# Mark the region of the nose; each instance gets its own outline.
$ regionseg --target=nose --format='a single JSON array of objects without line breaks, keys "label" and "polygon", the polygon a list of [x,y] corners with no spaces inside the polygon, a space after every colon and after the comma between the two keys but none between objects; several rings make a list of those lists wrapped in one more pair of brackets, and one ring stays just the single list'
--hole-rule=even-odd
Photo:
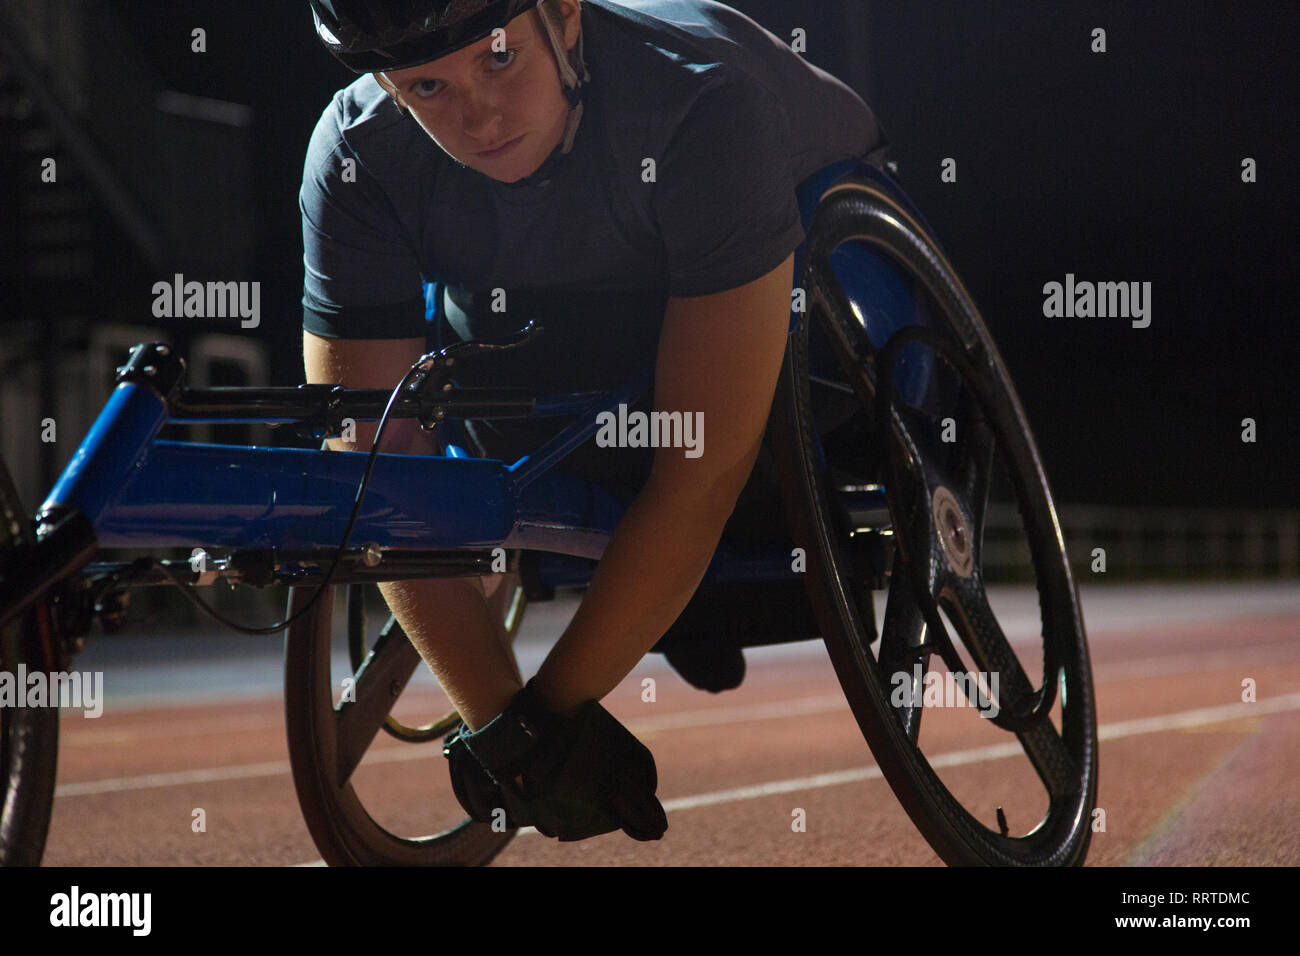
[{"label": "nose", "polygon": [[478,90],[462,94],[460,103],[462,126],[465,135],[485,147],[495,141],[500,132],[501,113],[494,96]]}]

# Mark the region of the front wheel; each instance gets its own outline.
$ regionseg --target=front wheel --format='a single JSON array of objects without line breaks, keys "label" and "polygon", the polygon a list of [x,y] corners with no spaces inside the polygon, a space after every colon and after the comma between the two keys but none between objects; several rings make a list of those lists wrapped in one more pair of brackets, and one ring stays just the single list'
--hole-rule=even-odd
[{"label": "front wheel", "polygon": [[[1097,739],[1091,670],[1077,595],[1038,452],[1009,376],[976,309],[943,255],[912,216],[873,181],[847,177],[826,192],[809,227],[804,276],[810,314],[791,337],[773,416],[783,436],[776,444],[791,529],[808,554],[808,589],[832,661],[855,717],[886,779],[916,826],[941,858],[951,865],[1081,865],[1088,849],[1098,776]],[[1013,545],[1028,553],[1041,632],[1028,641],[1008,638],[986,590],[995,543],[986,540],[986,516],[996,513],[1019,533]],[[846,269],[841,244],[884,266],[913,309],[910,323],[881,326],[869,291],[852,302],[836,269]],[[947,685],[963,689],[973,710],[957,714],[963,702],[937,696],[933,702],[955,709],[926,717],[944,754],[937,760],[921,737],[922,713],[931,714],[932,665],[945,670]],[[1019,757],[1022,786],[1034,781],[1042,789],[1034,800],[1014,788],[1007,795],[1015,827],[987,791],[991,779],[1013,772],[1003,761]],[[883,488],[888,517],[866,522],[852,501]],[[876,631],[870,586],[890,573],[882,627]],[[869,542],[893,551],[892,569],[871,566]],[[977,727],[959,721],[969,719],[993,742],[986,748],[962,747]],[[982,762],[998,762],[979,783],[959,775]],[[1000,512],[990,500],[992,488],[1012,499]],[[936,768],[962,766],[942,779]]]},{"label": "front wheel", "polygon": [[[373,866],[472,866],[488,864],[517,832],[468,819],[452,791],[441,739],[461,722],[434,685],[420,656],[393,615],[381,614],[387,622],[373,635],[366,606],[378,607],[374,585],[332,586],[303,617],[289,627],[286,640],[285,703],[290,762],[301,809],[316,846],[327,864]],[[490,602],[502,615],[507,634],[512,640],[520,625],[525,601],[516,566],[506,573]],[[311,589],[293,588],[289,608],[294,613],[313,595]],[[424,725],[413,725],[408,712],[423,714],[443,714]],[[346,608],[336,608],[335,596],[346,596]]]},{"label": "front wheel", "polygon": [[[58,706],[23,706],[25,685],[19,674],[58,671],[58,647],[50,603],[42,601],[0,630],[0,673],[12,682],[15,698],[0,705],[0,866],[37,866],[41,861],[48,831],[55,788],[59,715]],[[20,504],[4,463],[0,460],[0,586],[3,582],[5,557],[14,553],[30,536],[30,521]]]}]

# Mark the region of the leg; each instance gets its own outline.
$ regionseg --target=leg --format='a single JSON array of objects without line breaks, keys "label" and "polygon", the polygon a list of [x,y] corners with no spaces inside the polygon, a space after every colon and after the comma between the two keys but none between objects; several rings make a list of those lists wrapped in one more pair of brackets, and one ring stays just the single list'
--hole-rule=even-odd
[{"label": "leg", "polygon": [[507,572],[482,576],[478,579],[488,604],[491,620],[496,626],[499,641],[506,652],[516,677],[522,686],[523,681],[513,647],[515,634],[511,632],[512,614],[522,613],[522,605],[514,607],[516,596],[522,601],[522,593],[517,593],[520,581],[519,568],[519,552],[512,552]]},{"label": "leg", "polygon": [[[522,684],[500,621],[489,609],[482,583],[475,579],[447,578],[382,584],[379,588],[411,641],[438,678],[464,721],[472,728],[483,724],[502,711]],[[373,340],[364,349],[344,340],[325,339],[304,332],[304,363],[308,381],[338,383],[356,387],[386,386],[399,379],[426,343],[420,339]],[[436,446],[413,420],[393,421],[385,442],[384,451],[412,454],[430,454]],[[331,438],[327,447],[341,452],[370,447],[377,426],[365,422],[358,427],[355,444]]]},{"label": "leg", "polygon": [[380,589],[406,634],[436,676],[470,730],[475,730],[503,711],[523,685],[502,620],[486,597],[482,582],[476,578],[444,578],[381,584]]}]

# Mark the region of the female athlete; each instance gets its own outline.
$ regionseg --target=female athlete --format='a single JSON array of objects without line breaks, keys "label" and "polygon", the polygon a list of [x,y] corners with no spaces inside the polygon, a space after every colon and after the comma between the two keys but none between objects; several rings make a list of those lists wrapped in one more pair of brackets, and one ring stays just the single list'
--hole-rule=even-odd
[{"label": "female athlete", "polygon": [[[384,598],[460,713],[464,725],[445,747],[457,796],[474,819],[532,826],[566,841],[620,829],[637,839],[658,839],[667,828],[650,751],[598,705],[672,625],[697,589],[759,453],[784,353],[790,316],[794,252],[804,237],[794,189],[812,171],[853,156],[879,162],[885,137],[859,96],[745,15],[710,0],[310,0],[318,38],[358,79],[335,95],[311,136],[300,198],[305,242],[304,355],[308,381],[390,389],[426,349],[424,282],[437,283],[439,322],[460,338],[497,339],[538,317],[546,331],[535,343],[461,371],[460,384],[526,385],[545,391],[588,390],[626,381],[654,355],[654,385],[644,407],[681,413],[704,425],[695,450],[660,446],[647,454],[588,443],[565,464],[636,488],[572,621],[526,687],[482,580],[457,578],[384,584]],[[469,434],[482,457],[515,460],[539,434],[525,423],[469,424]],[[403,420],[386,433],[384,451],[429,454],[434,448],[417,424]],[[716,660],[709,666],[734,675],[742,660]],[[366,448],[374,426],[356,435]],[[697,683],[718,675],[685,674]]]}]

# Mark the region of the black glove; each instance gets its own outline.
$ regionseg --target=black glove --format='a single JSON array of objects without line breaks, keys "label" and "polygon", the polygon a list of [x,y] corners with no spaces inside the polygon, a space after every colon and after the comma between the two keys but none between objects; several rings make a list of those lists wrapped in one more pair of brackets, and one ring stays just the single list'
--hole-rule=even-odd
[{"label": "black glove", "polygon": [[[538,699],[530,681],[512,700],[507,710],[474,734],[463,728],[448,738],[444,751],[451,763],[454,788],[463,807],[478,821],[491,822],[494,808],[504,809],[509,827],[532,825],[545,835],[565,841],[579,840],[620,829],[636,840],[659,840],[668,827],[665,812],[654,794],[658,777],[651,752],[595,701],[586,702],[575,717],[567,718],[547,710]],[[480,766],[478,771],[463,758],[472,755]]]},{"label": "black glove", "polygon": [[[507,801],[501,789],[466,747],[461,735],[470,733],[463,723],[445,737],[443,753],[448,760],[453,789],[458,801],[475,821],[494,824],[503,823],[508,828],[512,829],[531,824],[530,820],[512,819],[507,811]],[[506,812],[504,819],[493,816],[499,811]]]}]

